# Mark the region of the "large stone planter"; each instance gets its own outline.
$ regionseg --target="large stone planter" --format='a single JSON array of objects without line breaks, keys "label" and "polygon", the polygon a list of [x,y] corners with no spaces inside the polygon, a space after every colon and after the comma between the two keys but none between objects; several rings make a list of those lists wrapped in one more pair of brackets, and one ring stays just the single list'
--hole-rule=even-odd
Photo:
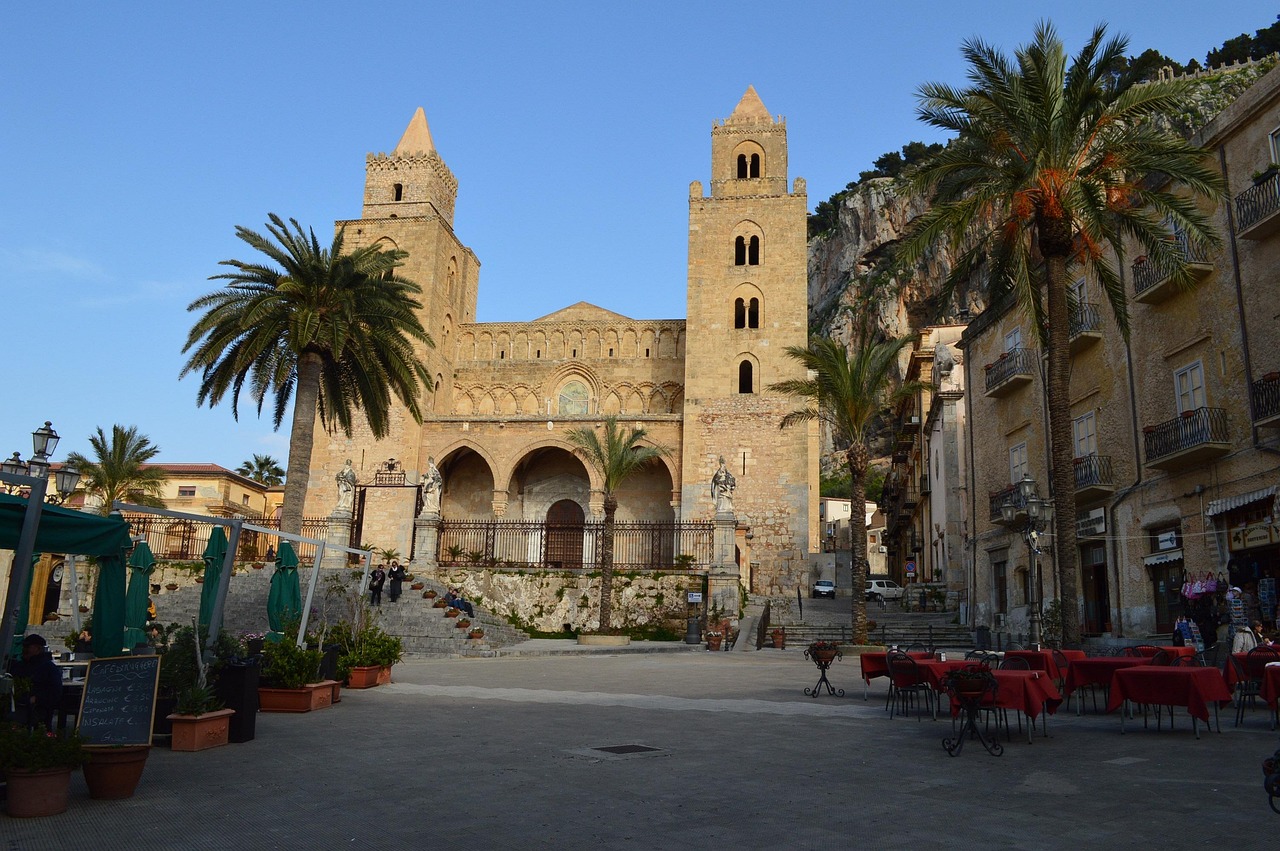
[{"label": "large stone planter", "polygon": [[84,767],[84,776],[91,798],[111,800],[132,798],[143,772],[150,750],[150,745],[129,746],[85,746],[90,755],[90,760]]},{"label": "large stone planter", "polygon": [[193,752],[229,744],[230,719],[235,713],[235,709],[222,709],[198,715],[187,715],[171,714],[167,716],[172,725],[171,750],[182,752]]},{"label": "large stone planter", "polygon": [[577,638],[577,644],[585,646],[598,646],[613,647],[628,646],[630,643],[630,637],[626,635],[592,634],[580,633]]},{"label": "large stone planter", "polygon": [[7,791],[6,812],[9,816],[22,818],[54,815],[64,812],[68,808],[70,780],[73,769],[69,767],[60,767],[32,772],[13,770],[6,773]]}]

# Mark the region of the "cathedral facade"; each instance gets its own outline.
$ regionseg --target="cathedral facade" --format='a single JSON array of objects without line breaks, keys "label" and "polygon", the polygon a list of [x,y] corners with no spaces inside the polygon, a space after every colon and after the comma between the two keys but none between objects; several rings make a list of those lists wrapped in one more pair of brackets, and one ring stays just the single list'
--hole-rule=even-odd
[{"label": "cathedral facade", "polygon": [[413,553],[415,519],[423,510],[423,482],[439,471],[438,512],[444,524],[497,521],[572,527],[602,517],[604,495],[598,473],[576,455],[565,433],[615,414],[622,426],[644,428],[650,442],[671,450],[663,462],[628,480],[618,493],[617,520],[675,524],[714,518],[711,480],[723,464],[736,480],[733,507],[737,529],[733,554],[743,585],[756,593],[787,592],[807,580],[807,554],[817,551],[817,425],[780,430],[780,419],[800,402],[768,390],[774,382],[804,377],[802,368],[784,352],[807,341],[806,231],[807,197],[802,177],[788,188],[786,120],[771,116],[751,87],[729,117],[712,125],[712,170],[708,194],[699,180],[690,184],[687,319],[632,319],[583,301],[529,322],[476,323],[480,261],[452,230],[458,182],[436,150],[421,108],[391,154],[368,155],[361,218],[337,222],[351,248],[382,242],[409,253],[400,274],[422,286],[422,322],[436,343],[420,353],[435,379],[423,424],[395,409],[390,436],[376,442],[365,429],[351,438],[317,429],[305,515],[329,516],[338,497],[337,474],[350,459],[359,484],[353,538],[361,543]]}]

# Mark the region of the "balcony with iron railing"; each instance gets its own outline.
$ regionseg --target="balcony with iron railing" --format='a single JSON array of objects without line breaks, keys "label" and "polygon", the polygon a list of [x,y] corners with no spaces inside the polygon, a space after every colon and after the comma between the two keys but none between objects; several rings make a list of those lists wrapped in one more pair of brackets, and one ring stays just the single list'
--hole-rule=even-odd
[{"label": "balcony with iron railing", "polygon": [[1259,240],[1265,238],[1280,229],[1280,171],[1269,169],[1256,179],[1254,185],[1243,192],[1235,198],[1235,208],[1240,238]]},{"label": "balcony with iron railing", "polygon": [[1074,458],[1074,488],[1077,505],[1104,498],[1114,492],[1115,488],[1112,467],[1112,460],[1110,456],[1089,455]]},{"label": "balcony with iron railing", "polygon": [[930,477],[926,472],[919,477],[919,489],[921,496],[931,494],[931,488]]},{"label": "balcony with iron railing", "polygon": [[1230,449],[1229,429],[1225,409],[1203,407],[1185,412],[1174,419],[1143,427],[1144,446],[1147,466],[1164,470],[1175,470],[1211,460],[1226,454]]},{"label": "balcony with iron railing", "polygon": [[1069,329],[1069,347],[1071,354],[1075,354],[1101,340],[1102,336],[1101,323],[1101,314],[1096,304],[1082,302],[1074,306],[1071,316]]},{"label": "balcony with iron railing", "polygon": [[1005,488],[991,493],[989,498],[990,506],[990,518],[993,523],[1003,525],[1004,521],[1001,507],[1006,504],[1012,504],[1019,509],[1025,508],[1026,503],[1019,490],[1017,484],[1010,484]]},{"label": "balcony with iron railing", "polygon": [[1251,400],[1254,422],[1258,426],[1280,427],[1280,372],[1269,372],[1251,384]]},{"label": "balcony with iron railing", "polygon": [[[1175,295],[1178,289],[1174,284],[1170,268],[1156,260],[1140,257],[1134,263],[1132,267],[1135,300],[1148,304],[1160,303]],[[1185,232],[1176,231],[1164,238],[1176,245],[1176,249],[1186,263],[1192,282],[1198,282],[1209,274],[1213,268],[1210,256],[1205,247],[1191,240]]]},{"label": "balcony with iron railing", "polygon": [[985,395],[989,397],[1001,397],[1032,381],[1034,374],[1034,349],[1016,348],[1001,354],[996,361],[985,366]]}]

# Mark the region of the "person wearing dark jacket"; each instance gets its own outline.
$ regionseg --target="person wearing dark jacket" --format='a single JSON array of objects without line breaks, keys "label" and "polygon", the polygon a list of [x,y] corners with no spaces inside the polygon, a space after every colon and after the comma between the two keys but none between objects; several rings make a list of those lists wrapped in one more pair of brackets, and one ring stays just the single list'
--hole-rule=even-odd
[{"label": "person wearing dark jacket", "polygon": [[389,595],[391,602],[396,602],[402,593],[402,584],[407,574],[405,568],[400,565],[398,561],[393,560],[388,576],[391,581]]},{"label": "person wearing dark jacket", "polygon": [[48,650],[45,639],[41,635],[31,634],[22,641],[22,658],[11,663],[10,672],[15,680],[22,679],[29,682],[29,687],[15,699],[19,721],[24,722],[29,729],[42,725],[49,729],[53,729],[53,716],[60,703],[62,688],[62,675]]},{"label": "person wearing dark jacket", "polygon": [[382,592],[386,579],[386,573],[380,565],[371,572],[369,579],[369,589],[371,594],[370,603],[373,606],[380,606]]}]

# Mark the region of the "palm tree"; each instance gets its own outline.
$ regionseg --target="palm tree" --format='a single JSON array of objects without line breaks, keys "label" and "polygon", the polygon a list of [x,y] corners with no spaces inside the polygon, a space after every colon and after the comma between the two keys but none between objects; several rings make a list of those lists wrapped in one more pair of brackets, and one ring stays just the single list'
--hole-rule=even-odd
[{"label": "palm tree", "polygon": [[870,310],[856,312],[846,307],[855,319],[851,350],[834,340],[811,335],[808,347],[790,346],[785,354],[801,363],[811,377],[772,384],[770,390],[802,398],[806,407],[787,414],[780,423],[781,428],[816,420],[826,424],[837,447],[843,444],[851,485],[852,624],[855,644],[867,644],[867,621],[865,591],[867,560],[867,539],[862,527],[870,452],[868,444],[882,411],[921,389],[919,382],[897,383],[898,353],[913,341],[913,336],[877,341],[871,332]]},{"label": "palm tree", "polygon": [[277,486],[284,481],[285,471],[273,457],[269,455],[254,454],[251,460],[244,461],[237,469],[237,473],[269,487]]},{"label": "palm tree", "polygon": [[633,427],[620,430],[615,416],[608,416],[603,423],[603,437],[593,428],[581,427],[568,430],[566,437],[598,472],[603,483],[604,499],[604,521],[602,533],[600,611],[599,628],[602,633],[611,630],[614,539],[615,518],[618,505],[616,492],[623,482],[635,473],[669,455],[670,449],[656,445],[641,445],[647,437],[646,429]]},{"label": "palm tree", "polygon": [[328,249],[291,218],[289,227],[273,213],[266,228],[271,238],[237,225],[236,236],[266,257],[270,264],[221,261],[235,271],[211,277],[229,284],[190,303],[188,311],[205,311],[192,327],[183,351],[193,351],[181,374],[200,372],[199,404],[216,405],[229,391],[234,415],[238,417],[239,394],[246,383],[260,413],[268,395],[272,396],[274,425],[278,430],[290,400],[293,404],[288,466],[281,523],[282,531],[300,533],[317,415],[326,429],[352,435],[354,410],[361,411],[375,439],[388,435],[392,394],[418,423],[423,419],[418,395],[423,386],[430,388],[429,373],[420,356],[421,347],[435,345],[418,318],[420,286],[395,274],[407,253],[376,244],[344,254],[344,234],[340,228]]},{"label": "palm tree", "polygon": [[159,495],[168,477],[164,469],[148,464],[161,451],[135,426],[125,427],[116,423],[109,439],[100,426],[89,439],[93,452],[93,460],[75,451],[67,456],[66,465],[78,469],[81,474],[81,483],[88,495],[95,496],[103,501],[99,512],[105,515],[111,512],[113,502],[118,501],[160,508],[166,507]]},{"label": "palm tree", "polygon": [[919,116],[929,124],[959,134],[946,149],[909,177],[916,192],[934,195],[934,204],[904,243],[902,257],[913,261],[942,238],[962,253],[947,283],[953,285],[983,271],[990,304],[1012,298],[1029,318],[1047,355],[1046,382],[1055,542],[1062,587],[1063,642],[1073,644],[1080,640],[1072,434],[1069,391],[1069,334],[1073,301],[1067,285],[1086,271],[1100,283],[1122,335],[1129,329],[1125,289],[1117,271],[1125,263],[1126,243],[1135,243],[1180,286],[1192,285],[1186,254],[1170,235],[1179,234],[1194,247],[1216,246],[1220,242],[1207,217],[1197,207],[1196,196],[1217,200],[1225,194],[1223,179],[1211,166],[1206,152],[1163,130],[1153,118],[1185,105],[1188,84],[1177,81],[1136,85],[1133,78],[1115,73],[1128,45],[1122,36],[1105,41],[1105,27],[1100,25],[1070,65],[1062,43],[1049,23],[1040,23],[1031,44],[1019,48],[1012,60],[978,39],[965,42],[962,51],[968,63],[971,85],[961,90],[937,82],[921,86]]}]

